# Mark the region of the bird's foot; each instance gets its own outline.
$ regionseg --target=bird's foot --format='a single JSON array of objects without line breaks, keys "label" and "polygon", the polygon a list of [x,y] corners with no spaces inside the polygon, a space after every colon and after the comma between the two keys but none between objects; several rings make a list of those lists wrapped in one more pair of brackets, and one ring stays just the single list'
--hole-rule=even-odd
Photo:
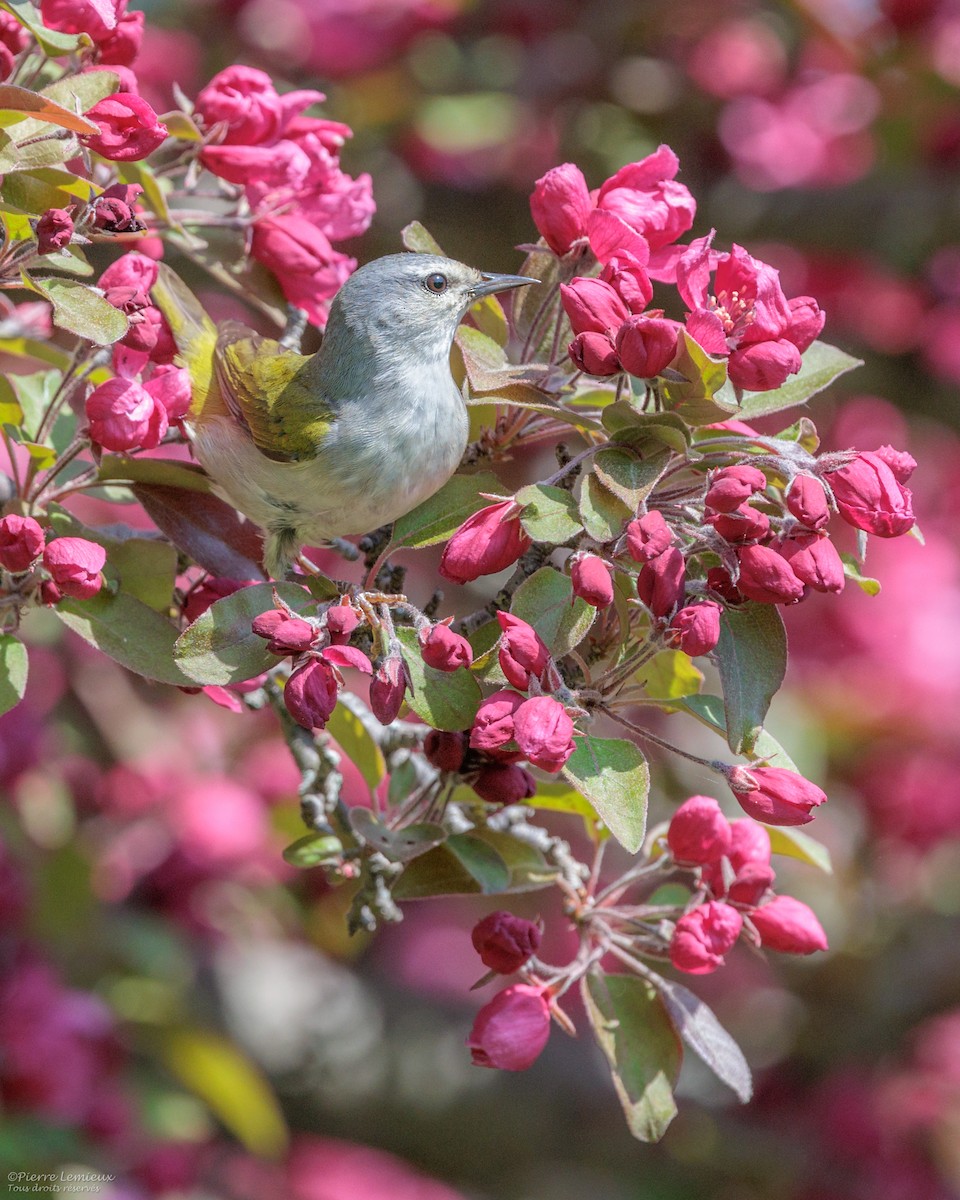
[{"label": "bird's foot", "polygon": [[293,305],[287,305],[287,320],[283,331],[278,341],[282,348],[299,353],[301,349],[301,342],[308,323],[308,317],[305,311]]}]

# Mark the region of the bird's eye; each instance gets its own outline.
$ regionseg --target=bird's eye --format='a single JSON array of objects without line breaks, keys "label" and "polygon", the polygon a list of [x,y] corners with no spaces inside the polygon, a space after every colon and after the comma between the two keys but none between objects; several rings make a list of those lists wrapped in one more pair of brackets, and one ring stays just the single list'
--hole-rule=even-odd
[{"label": "bird's eye", "polygon": [[439,295],[446,291],[448,284],[448,279],[443,273],[435,273],[428,276],[424,281],[425,288],[431,293]]}]

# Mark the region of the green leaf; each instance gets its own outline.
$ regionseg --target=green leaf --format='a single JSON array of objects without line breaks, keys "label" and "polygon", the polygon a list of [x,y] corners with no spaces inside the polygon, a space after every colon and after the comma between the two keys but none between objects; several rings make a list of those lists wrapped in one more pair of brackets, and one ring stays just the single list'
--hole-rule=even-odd
[{"label": "green leaf", "polygon": [[649,772],[646,760],[638,747],[631,742],[620,739],[602,739],[586,734],[576,739],[576,749],[562,769],[563,776],[581,791],[614,836],[630,853],[636,853],[642,845],[646,828],[647,801],[649,788]]},{"label": "green leaf", "polygon": [[102,533],[97,539],[108,549],[108,567],[119,576],[121,589],[160,612],[166,613],[170,608],[177,567],[177,554],[175,548],[165,541],[158,538],[132,537],[121,540],[105,539]]},{"label": "green leaf", "polygon": [[638,673],[648,696],[655,699],[674,699],[691,695],[697,693],[703,681],[703,675],[694,665],[690,658],[683,651],[667,649],[658,653]]},{"label": "green leaf", "polygon": [[[116,73],[108,69],[78,74],[70,74],[44,87],[41,94],[65,107],[71,112],[77,111],[85,113],[100,101],[120,90],[120,79]],[[95,126],[94,131],[99,133],[99,126]]]},{"label": "green leaf", "polygon": [[479,495],[480,492],[501,494],[504,486],[494,474],[485,471],[474,475],[455,475],[436,494],[413,510],[397,520],[394,527],[390,550],[394,551],[401,548],[420,548],[446,541],[465,520],[479,510],[490,505],[491,501]]},{"label": "green leaf", "polygon": [[80,154],[80,144],[75,134],[51,125],[48,121],[30,118],[18,122],[12,130],[12,136],[5,133],[0,141],[0,171],[8,173],[58,166]]},{"label": "green leaf", "polygon": [[103,481],[120,481],[126,483],[151,483],[206,493],[210,491],[210,478],[202,468],[186,462],[145,457],[131,457],[121,454],[104,454],[100,461],[98,478]]},{"label": "green leaf", "polygon": [[665,378],[661,389],[666,408],[691,425],[702,425],[724,420],[740,411],[736,398],[721,392],[727,376],[726,360],[711,357],[686,331],[682,329],[677,358],[669,369],[681,378]]},{"label": "green leaf", "polygon": [[842,551],[840,556],[843,563],[844,575],[858,586],[868,595],[875,596],[881,592],[881,585],[879,581],[873,578],[865,576],[861,573],[860,566],[855,557]]},{"label": "green leaf", "polygon": [[483,894],[494,894],[504,891],[510,883],[510,871],[506,863],[497,850],[486,841],[469,833],[451,835],[447,838],[446,846],[457,859],[473,879],[477,881]]},{"label": "green leaf", "polygon": [[[70,181],[81,182],[67,172],[49,168],[33,171],[18,171],[4,180],[3,188],[4,198],[11,204],[32,215],[39,215],[51,208],[65,208],[79,199],[86,201],[94,191],[93,186],[88,184],[85,189],[66,186]],[[44,264],[49,266],[58,265],[61,255],[55,255],[44,257]],[[55,265],[51,259],[58,260]]]},{"label": "green leaf", "polygon": [[11,13],[37,40],[46,54],[52,58],[74,53],[79,49],[93,45],[92,39],[86,34],[67,34],[52,30],[43,25],[39,12],[30,0],[3,0],[0,7]]},{"label": "green leaf", "polygon": [[534,484],[523,488],[515,494],[517,502],[523,506],[520,516],[521,524],[528,535],[535,541],[561,545],[582,532],[583,527],[577,516],[577,504],[570,492],[564,489],[548,485]]},{"label": "green leaf", "polygon": [[20,114],[34,121],[55,125],[79,134],[90,135],[100,134],[99,126],[76,113],[72,107],[68,108],[46,93],[41,93],[6,83],[0,85],[0,111]]},{"label": "green leaf", "polygon": [[724,700],[728,744],[735,753],[750,753],[754,749],[771,701],[783,682],[787,660],[786,635],[782,619],[774,604],[751,603],[740,609],[726,608],[722,614],[720,636],[716,653]]},{"label": "green leaf", "polygon": [[24,412],[11,384],[6,376],[0,375],[0,425],[18,427],[22,426],[24,419]]},{"label": "green leaf", "polygon": [[[727,739],[725,712],[722,697],[710,694],[686,695],[673,706],[677,710],[687,712],[725,740]],[[748,756],[754,760],[762,760],[776,766],[799,773],[798,769],[791,758],[777,740],[767,730],[763,728]]]},{"label": "green leaf", "polygon": [[32,359],[47,363],[61,371],[66,370],[70,365],[72,357],[52,344],[21,337],[16,338],[0,338],[0,351],[11,356]]},{"label": "green leaf", "polygon": [[750,1102],[753,1091],[751,1072],[740,1047],[720,1023],[711,1009],[693,993],[678,983],[658,977],[656,985],[674,1027],[686,1043],[723,1083],[732,1089],[742,1103]]},{"label": "green leaf", "polygon": [[631,1133],[640,1141],[653,1142],[659,1140],[677,1112],[672,1090],[677,1080],[682,1059],[682,1048],[662,998],[648,981],[627,975],[605,974],[595,969],[582,980],[581,989],[585,1008],[596,1038],[610,1065],[616,1090],[624,1110]]},{"label": "green leaf", "polygon": [[609,542],[619,537],[625,525],[636,513],[603,485],[592,470],[582,481],[579,506],[580,516],[586,530],[597,542]]},{"label": "green leaf", "polygon": [[53,303],[53,322],[59,327],[102,346],[113,344],[126,333],[129,325],[126,316],[90,287],[71,279],[33,277],[31,286]]},{"label": "green leaf", "polygon": [[599,823],[599,818],[589,801],[578,791],[564,783],[544,783],[538,781],[536,793],[523,803],[537,810],[574,814],[582,817],[587,833],[596,840],[602,840],[610,836],[607,828]]},{"label": "green leaf", "polygon": [[351,827],[358,838],[393,862],[407,863],[447,841],[447,832],[441,825],[430,823],[413,824],[397,830],[391,829],[378,820],[369,809],[357,806],[350,810],[349,818]]},{"label": "green leaf", "polygon": [[169,136],[182,140],[193,142],[200,142],[203,138],[201,131],[189,115],[177,109],[162,115],[160,119],[162,124],[166,126]]},{"label": "green leaf", "polygon": [[361,720],[343,703],[338,703],[327,723],[326,731],[338,744],[343,752],[357,767],[371,790],[375,789],[386,775],[386,766],[382,751],[370,735]]},{"label": "green leaf", "polygon": [[177,638],[173,654],[180,670],[193,684],[222,686],[246,681],[277,665],[282,660],[266,648],[267,642],[252,631],[252,622],[256,617],[275,607],[274,592],[294,611],[303,614],[314,609],[314,601],[304,588],[295,584],[264,584],[242,588],[216,601]]},{"label": "green leaf", "polygon": [[62,599],[53,610],[62,623],[89,643],[126,668],[146,678],[179,686],[195,686],[196,681],[182,671],[174,659],[174,648],[178,632],[175,626],[152,608],[124,592],[112,595],[102,590],[97,596],[87,600]]},{"label": "green leaf", "polygon": [[671,458],[670,451],[665,448],[656,453],[642,456],[630,449],[614,447],[597,452],[593,460],[593,471],[602,485],[628,507],[634,515],[662,475]]},{"label": "green leaf", "polygon": [[0,714],[8,712],[18,704],[24,695],[28,676],[28,654],[26,646],[17,638],[8,634],[0,634]]},{"label": "green leaf", "polygon": [[839,377],[862,364],[862,360],[853,357],[833,346],[820,341],[816,341],[802,354],[802,369],[781,387],[771,392],[749,393],[743,396],[739,417],[747,421],[802,404],[827,387]]},{"label": "green leaf", "polygon": [[619,401],[603,412],[603,423],[610,430],[612,442],[641,448],[647,454],[656,453],[657,443],[685,455],[692,439],[691,429],[681,417],[669,412],[639,412],[627,401]]},{"label": "green leaf", "polygon": [[796,828],[767,826],[767,831],[770,837],[772,852],[797,859],[802,862],[816,867],[828,874],[832,874],[832,864],[829,849],[816,839]]},{"label": "green leaf", "polygon": [[427,666],[423,661],[416,631],[409,627],[397,628],[397,636],[401,644],[404,659],[410,674],[413,690],[406,693],[407,704],[419,717],[434,728],[446,731],[460,731],[471,727],[482,698],[481,688],[468,669],[461,667],[452,672],[443,672]]},{"label": "green leaf", "polygon": [[196,1028],[182,1028],[165,1032],[162,1045],[162,1059],[175,1078],[204,1102],[223,1124],[250,1153],[266,1158],[279,1158],[286,1148],[288,1136],[283,1114],[269,1083],[256,1066],[240,1052],[234,1043],[212,1032]]},{"label": "green leaf", "polygon": [[486,336],[493,339],[497,344],[504,346],[508,343],[509,332],[503,306],[496,295],[489,295],[484,297],[470,308],[469,317]]},{"label": "green leaf", "polygon": [[422,224],[418,221],[412,221],[401,232],[401,241],[405,249],[412,252],[430,254],[440,256],[445,256],[443,251],[437,242]]},{"label": "green leaf", "polygon": [[[391,890],[397,901],[445,895],[482,893],[483,883],[476,876],[481,874],[489,886],[500,881],[498,860],[507,867],[508,882],[497,891],[515,893],[540,889],[552,883],[556,876],[556,869],[548,866],[541,852],[531,845],[508,834],[478,828],[469,835],[457,835],[410,863]],[[497,855],[497,859],[487,856],[474,843],[466,847],[454,838],[468,836],[471,843],[482,842]],[[467,803],[477,798],[469,789],[458,789],[455,799],[460,800],[459,791],[465,792]],[[473,874],[463,860],[469,859]]]},{"label": "green leaf", "polygon": [[283,850],[282,856],[286,862],[295,867],[306,869],[338,861],[343,852],[343,845],[339,838],[329,835],[310,833],[298,839]]},{"label": "green leaf", "polygon": [[581,642],[594,622],[597,611],[580,597],[574,597],[571,580],[553,567],[544,566],[523,582],[513,595],[510,613],[531,624],[554,657],[561,658]]}]

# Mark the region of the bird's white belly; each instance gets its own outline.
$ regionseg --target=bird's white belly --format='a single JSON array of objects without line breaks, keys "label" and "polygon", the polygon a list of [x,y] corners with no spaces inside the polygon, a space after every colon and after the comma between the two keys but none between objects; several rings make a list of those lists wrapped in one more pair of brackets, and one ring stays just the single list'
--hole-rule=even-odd
[{"label": "bird's white belly", "polygon": [[196,456],[214,480],[222,497],[260,526],[269,531],[295,530],[300,541],[311,545],[334,537],[364,533],[397,519],[436,492],[454,472],[466,447],[468,422],[462,400],[449,378],[439,397],[435,392],[428,407],[392,414],[387,430],[381,426],[374,437],[362,430],[355,414],[350,421],[336,423],[315,458],[295,463],[273,461],[258,451],[248,434],[227,417],[209,419],[193,432]]}]

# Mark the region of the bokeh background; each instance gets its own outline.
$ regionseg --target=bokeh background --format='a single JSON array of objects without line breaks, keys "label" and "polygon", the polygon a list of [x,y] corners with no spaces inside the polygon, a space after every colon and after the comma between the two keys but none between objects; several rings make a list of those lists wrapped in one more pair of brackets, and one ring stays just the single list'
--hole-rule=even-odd
[{"label": "bokeh background", "polygon": [[[866,569],[883,581],[881,596],[818,597],[787,612],[793,661],[770,728],[832,800],[815,825],[835,860],[832,877],[791,862],[779,868],[783,889],[813,905],[830,935],[831,952],[786,966],[737,949],[725,970],[694,985],[743,1045],[757,1076],[757,1099],[744,1109],[691,1063],[681,1080],[681,1113],[658,1148],[631,1140],[594,1046],[558,1034],[530,1073],[505,1076],[471,1067],[462,1041],[486,992],[467,993],[479,973],[468,930],[495,902],[466,900],[408,905],[406,921],[371,938],[346,938],[343,895],[283,863],[279,850],[299,833],[295,772],[269,715],[228,713],[208,700],[141,683],[35,615],[30,689],[24,704],[0,720],[0,962],[1,1172],[84,1170],[115,1176],[90,1192],[109,1199],[291,1197],[295,1200],[680,1200],[944,1200],[960,1195],[960,448],[960,5],[953,0],[671,0],[154,0],[137,70],[142,90],[161,114],[235,60],[265,67],[284,86],[318,86],[327,93],[326,114],[353,127],[343,168],[372,174],[378,211],[368,235],[346,248],[362,260],[399,249],[402,225],[421,219],[449,253],[487,269],[515,271],[533,234],[527,202],[534,179],[558,162],[576,161],[592,185],[667,141],[700,205],[695,235],[712,228],[781,268],[786,294],[812,293],[827,311],[826,337],[866,362],[810,408],[826,448],[893,444],[917,457],[916,508],[925,541],[872,542]],[[655,817],[710,783],[692,770],[659,764]],[[567,952],[562,924],[548,897],[529,896],[516,911],[547,918],[547,954]],[[350,798],[363,803],[363,781],[348,777]]]}]

